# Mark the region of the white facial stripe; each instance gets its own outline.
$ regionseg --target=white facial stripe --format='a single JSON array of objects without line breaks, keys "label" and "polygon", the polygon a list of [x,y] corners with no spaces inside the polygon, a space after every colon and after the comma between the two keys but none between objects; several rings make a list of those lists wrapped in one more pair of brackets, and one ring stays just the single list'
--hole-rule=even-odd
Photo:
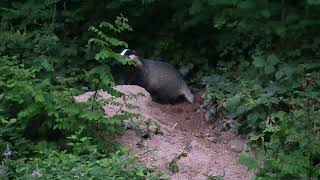
[{"label": "white facial stripe", "polygon": [[123,56],[129,49],[125,49],[119,54]]}]

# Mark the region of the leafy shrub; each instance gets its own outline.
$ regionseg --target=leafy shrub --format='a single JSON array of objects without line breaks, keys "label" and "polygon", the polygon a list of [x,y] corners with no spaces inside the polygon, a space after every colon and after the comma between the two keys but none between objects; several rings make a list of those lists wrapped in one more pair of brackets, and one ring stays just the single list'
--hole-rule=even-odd
[{"label": "leafy shrub", "polygon": [[[127,46],[126,42],[116,39],[116,35],[130,29],[124,17],[118,17],[114,23],[103,22],[100,27],[104,26],[113,34],[106,34],[96,28],[92,27],[93,35],[98,34],[98,38],[89,39],[90,48],[85,48],[88,38],[78,39],[77,35],[82,32],[67,32],[68,28],[74,27],[81,20],[77,19],[71,20],[73,15],[66,11],[58,11],[64,1],[59,0],[55,1],[28,1],[17,3],[2,3],[0,37],[0,74],[0,151],[5,153],[0,156],[0,179],[32,179],[36,177],[43,179],[135,179],[156,178],[134,158],[125,155],[126,151],[112,139],[115,134],[122,134],[125,130],[121,122],[125,119],[137,117],[137,114],[125,113],[111,117],[106,116],[101,106],[114,103],[113,99],[99,100],[98,89],[104,89],[117,96],[121,95],[111,89],[115,85],[108,63],[113,60],[125,63],[125,59],[113,51],[116,46]],[[94,90],[94,95],[86,102],[76,103],[73,97],[89,90]],[[88,54],[97,52],[96,59],[90,58]]]},{"label": "leafy shrub", "polygon": [[108,155],[99,151],[98,146],[93,143],[92,138],[84,137],[81,134],[81,130],[74,135],[71,136],[72,142],[68,143],[68,147],[72,149],[70,152],[62,151],[52,148],[48,148],[46,142],[39,143],[34,146],[34,156],[32,157],[15,158],[15,152],[10,156],[4,159],[2,165],[6,172],[4,179],[9,179],[9,177],[15,177],[15,179],[32,179],[36,178],[43,179],[143,179],[147,178],[152,179],[158,179],[161,174],[149,170],[145,168],[137,162],[136,158],[124,155],[122,150]]},{"label": "leafy shrub", "polygon": [[[320,176],[318,169],[319,163],[318,156],[320,152],[319,145],[320,132],[318,127],[320,122],[319,116],[320,110],[319,98],[320,75],[318,71],[319,63],[307,64],[297,61],[288,63],[281,61],[274,53],[267,56],[253,56],[252,63],[243,62],[238,64],[233,63],[220,65],[216,75],[204,79],[207,84],[207,90],[203,107],[206,108],[207,114],[212,116],[221,113],[237,120],[239,133],[246,133],[249,142],[261,144],[266,159],[257,174],[257,177],[281,178],[293,178],[306,179],[311,177],[316,178]],[[216,106],[210,106],[214,101],[221,104],[220,109]],[[249,161],[250,163],[259,164]]]},{"label": "leafy shrub", "polygon": [[[95,98],[92,102],[84,103],[74,103],[73,96],[80,92],[71,88],[58,86],[54,86],[47,80],[36,79],[35,70],[24,68],[23,65],[15,65],[13,58],[3,57],[1,60],[1,66],[0,71],[2,75],[0,87],[1,91],[1,105],[0,103],[1,114],[0,147],[9,147],[12,153],[11,157],[7,158],[3,156],[1,158],[3,169],[8,169],[3,173],[7,178],[27,179],[32,177],[32,171],[36,171],[35,167],[38,166],[41,173],[45,179],[58,178],[58,179],[89,178],[95,178],[120,177],[124,179],[144,179],[144,176],[148,174],[147,170],[138,164],[132,164],[135,159],[122,157],[119,150],[117,154],[108,154],[118,147],[106,142],[104,136],[122,132],[124,130],[121,124],[121,120],[130,117],[134,117],[134,114],[128,114],[125,116],[117,116],[110,118],[106,118],[102,109],[102,103],[94,104]],[[80,129],[82,130],[76,134],[73,134]],[[134,169],[127,168],[129,166]]]}]

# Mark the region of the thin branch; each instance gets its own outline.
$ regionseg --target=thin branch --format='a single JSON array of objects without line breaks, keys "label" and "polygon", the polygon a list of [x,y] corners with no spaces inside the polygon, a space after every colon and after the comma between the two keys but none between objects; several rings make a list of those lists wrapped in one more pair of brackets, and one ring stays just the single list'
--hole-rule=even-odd
[{"label": "thin branch", "polygon": [[125,98],[125,101],[124,102],[120,107],[113,117],[117,115],[126,103],[127,103],[128,99],[129,98]]},{"label": "thin branch", "polygon": [[56,11],[56,4],[54,5],[53,16],[51,25],[52,27],[55,21]]}]

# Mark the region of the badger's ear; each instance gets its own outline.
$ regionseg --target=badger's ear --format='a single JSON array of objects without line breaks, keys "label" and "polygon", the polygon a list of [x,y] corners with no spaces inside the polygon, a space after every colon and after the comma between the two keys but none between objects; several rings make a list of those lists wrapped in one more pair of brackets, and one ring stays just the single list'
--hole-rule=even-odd
[{"label": "badger's ear", "polygon": [[137,52],[134,50],[132,50],[132,54],[137,55],[135,56],[139,56]]}]

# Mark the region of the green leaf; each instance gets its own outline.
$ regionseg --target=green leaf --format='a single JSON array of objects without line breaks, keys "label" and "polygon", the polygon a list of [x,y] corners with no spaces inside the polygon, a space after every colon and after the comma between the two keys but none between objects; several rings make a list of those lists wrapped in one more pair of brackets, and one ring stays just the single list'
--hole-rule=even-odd
[{"label": "green leaf", "polygon": [[202,1],[196,0],[194,0],[189,10],[189,13],[192,14],[200,13],[203,7]]},{"label": "green leaf", "polygon": [[241,97],[239,96],[241,95],[236,94],[236,95],[230,98],[227,98],[225,104],[224,102],[224,107],[227,109],[233,109],[237,108],[240,104]]},{"label": "green leaf", "polygon": [[279,62],[280,64],[280,61],[278,57],[274,54],[270,54],[267,58],[267,62],[268,64],[273,66],[278,64]]},{"label": "green leaf", "polygon": [[186,64],[188,65],[182,66],[179,70],[179,72],[184,76],[186,76],[194,67],[194,65],[190,63]]},{"label": "green leaf", "polygon": [[287,65],[283,67],[278,71],[276,72],[275,76],[277,80],[278,80],[284,77],[291,77],[291,76],[294,72],[295,69]]},{"label": "green leaf", "polygon": [[266,63],[264,56],[252,56],[253,60],[253,62],[252,62],[255,67],[263,67],[267,64]]},{"label": "green leaf", "polygon": [[144,177],[145,176],[144,171],[145,170],[141,169],[137,171],[136,174],[137,175],[141,177]]},{"label": "green leaf", "polygon": [[215,28],[220,29],[221,28],[226,24],[227,20],[224,16],[217,16],[216,18],[215,16],[213,23]]},{"label": "green leaf", "polygon": [[310,5],[320,5],[320,1],[318,0],[307,0],[307,3]]},{"label": "green leaf", "polygon": [[278,25],[277,27],[276,25],[275,32],[278,36],[283,37],[286,35],[286,28],[284,26]]},{"label": "green leaf", "polygon": [[261,15],[265,18],[270,18],[271,16],[271,14],[269,10],[266,9],[261,11]]},{"label": "green leaf", "polygon": [[42,95],[44,94],[38,93],[34,96],[35,101],[37,102],[44,103],[45,101],[45,97]]},{"label": "green leaf", "polygon": [[270,74],[274,72],[275,70],[274,66],[270,65],[268,65],[264,67],[264,71],[266,74]]},{"label": "green leaf", "polygon": [[270,133],[274,133],[274,134],[280,131],[280,130],[279,126],[275,125],[274,125],[267,123],[264,130],[263,129],[263,133],[269,132]]}]

